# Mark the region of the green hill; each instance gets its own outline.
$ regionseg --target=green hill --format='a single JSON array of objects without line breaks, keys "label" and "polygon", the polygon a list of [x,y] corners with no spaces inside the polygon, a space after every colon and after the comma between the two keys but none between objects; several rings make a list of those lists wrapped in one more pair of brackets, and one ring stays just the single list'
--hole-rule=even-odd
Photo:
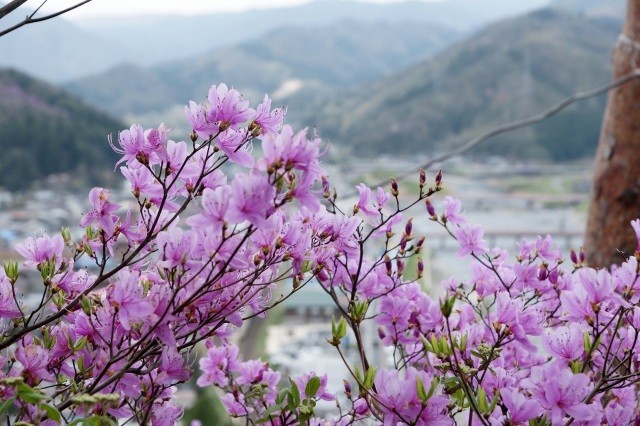
[{"label": "green hill", "polygon": [[104,184],[106,177],[113,175],[112,169],[117,157],[110,148],[107,141],[107,135],[111,133],[115,134],[125,126],[121,123],[85,104],[60,89],[13,70],[0,69],[0,146],[2,150],[0,157],[0,187],[15,190],[28,188],[33,182],[53,174],[62,173],[69,173],[75,181],[87,180]]},{"label": "green hill", "polygon": [[[610,55],[619,30],[619,21],[588,18],[546,9],[525,16],[504,21],[491,26],[429,60],[402,72],[375,82],[322,106],[307,118],[306,123],[317,125],[322,135],[337,144],[351,147],[354,153],[371,156],[381,153],[412,154],[416,152],[429,153],[446,151],[497,125],[538,112],[573,93],[606,83],[610,78]],[[564,160],[592,155],[596,145],[605,100],[604,96],[571,107],[560,116],[536,126],[495,139],[476,149],[474,153],[495,154],[523,158],[531,157]]]}]

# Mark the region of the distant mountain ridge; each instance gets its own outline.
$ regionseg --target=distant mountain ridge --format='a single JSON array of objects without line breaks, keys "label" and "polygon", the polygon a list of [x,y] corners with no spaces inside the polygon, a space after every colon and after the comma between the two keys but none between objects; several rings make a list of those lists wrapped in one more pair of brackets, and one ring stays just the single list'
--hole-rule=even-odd
[{"label": "distant mountain ridge", "polygon": [[31,184],[52,174],[65,173],[71,176],[73,181],[89,181],[105,184],[110,176],[117,157],[108,145],[107,136],[124,128],[123,124],[85,104],[60,89],[11,69],[0,69],[0,145],[2,152],[0,156],[0,187],[13,190],[27,189]]},{"label": "distant mountain ridge", "polygon": [[[285,26],[316,28],[330,26],[345,19],[361,23],[393,23],[408,21],[437,24],[467,31],[508,16],[514,16],[545,4],[551,0],[483,0],[479,1],[453,0],[435,2],[411,1],[377,4],[351,0],[317,0],[300,6],[250,10],[244,12],[207,14],[196,16],[140,16],[109,18],[87,18],[71,22],[61,17],[20,29],[0,39],[0,66],[17,68],[47,81],[61,83],[102,72],[118,64],[129,63],[142,67],[195,56],[217,49],[256,39]],[[1,29],[28,13],[27,9],[21,8],[0,22]]]},{"label": "distant mountain ridge", "polygon": [[[305,123],[317,125],[322,135],[337,144],[348,146],[359,156],[372,156],[382,153],[411,155],[416,152],[428,153],[446,151],[497,125],[541,111],[574,92],[606,83],[610,78],[610,54],[619,30],[619,20],[592,19],[551,9],[545,9],[525,16],[497,23],[424,62],[387,78],[382,79],[325,104],[310,114]],[[543,158],[555,160],[566,160],[593,155],[597,140],[605,100],[604,96],[574,105],[559,116],[538,125],[487,142],[473,152],[522,158]]]},{"label": "distant mountain ridge", "polygon": [[321,95],[352,88],[385,75],[389,75],[444,48],[461,37],[458,32],[437,25],[412,22],[388,23],[366,23],[348,21],[321,28],[291,27],[277,30],[261,38],[228,48],[214,50],[204,55],[147,68],[142,68],[132,64],[118,66],[104,73],[68,83],[64,87],[86,101],[115,115],[140,114],[150,111],[163,111],[176,104],[184,104],[190,99],[200,101],[204,99],[211,84],[222,82],[240,89],[244,95],[255,102],[260,100],[265,93],[271,94],[277,102],[291,105],[291,112],[298,103],[308,103]]}]

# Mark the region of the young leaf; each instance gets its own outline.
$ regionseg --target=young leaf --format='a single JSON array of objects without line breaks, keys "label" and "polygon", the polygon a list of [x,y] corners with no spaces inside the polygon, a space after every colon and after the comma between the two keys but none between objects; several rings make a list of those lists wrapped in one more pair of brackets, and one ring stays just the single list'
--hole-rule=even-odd
[{"label": "young leaf", "polygon": [[46,412],[47,419],[52,420],[60,424],[62,420],[61,414],[55,406],[45,403],[41,403],[39,406],[40,409]]},{"label": "young leaf", "polygon": [[318,377],[314,376],[307,383],[305,389],[305,394],[308,398],[312,398],[315,397],[321,385],[321,381]]}]

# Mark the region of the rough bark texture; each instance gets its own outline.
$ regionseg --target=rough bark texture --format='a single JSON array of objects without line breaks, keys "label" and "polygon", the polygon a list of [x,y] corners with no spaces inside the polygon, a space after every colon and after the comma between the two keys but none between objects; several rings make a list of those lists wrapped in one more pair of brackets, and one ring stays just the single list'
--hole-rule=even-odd
[{"label": "rough bark texture", "polygon": [[[603,267],[621,263],[626,257],[633,254],[636,247],[635,235],[629,223],[634,219],[640,217],[640,81],[636,79],[616,89],[610,93],[604,117],[598,148],[595,159],[594,176],[585,241],[585,249],[589,265],[595,267]],[[632,71],[640,65],[640,0],[627,0],[627,13],[622,33],[613,54],[613,79],[617,78]]]}]

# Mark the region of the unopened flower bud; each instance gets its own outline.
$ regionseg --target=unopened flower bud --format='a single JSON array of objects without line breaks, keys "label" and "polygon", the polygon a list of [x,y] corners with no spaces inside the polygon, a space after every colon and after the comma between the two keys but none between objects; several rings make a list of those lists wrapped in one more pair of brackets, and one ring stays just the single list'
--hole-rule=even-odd
[{"label": "unopened flower bud", "polygon": [[404,270],[404,262],[399,259],[396,260],[396,265],[398,276],[401,276]]},{"label": "unopened flower bud", "polygon": [[576,265],[578,264],[578,257],[575,251],[576,250],[571,249],[570,256],[570,258],[573,264]]},{"label": "unopened flower bud", "polygon": [[425,201],[426,206],[428,214],[432,217],[430,218],[434,220],[437,218],[437,215],[434,207],[428,198],[426,198]]},{"label": "unopened flower bud", "polygon": [[435,178],[436,188],[441,188],[442,186],[442,170],[440,169],[437,173]]},{"label": "unopened flower bud", "polygon": [[405,226],[405,233],[407,237],[411,235],[412,231],[412,218],[410,218],[407,222]]},{"label": "unopened flower bud", "polygon": [[71,233],[69,228],[67,227],[63,227],[61,230],[61,236],[62,236],[65,243],[67,246],[71,241]]},{"label": "unopened flower bud", "polygon": [[580,263],[584,263],[586,259],[586,256],[583,248],[581,246],[580,250],[579,259]]},{"label": "unopened flower bud", "polygon": [[322,176],[321,179],[322,184],[323,196],[325,198],[329,198],[330,194],[330,186],[328,178],[326,176]]},{"label": "unopened flower bud", "polygon": [[417,242],[415,248],[415,252],[416,254],[421,252],[425,239],[425,237],[420,237],[420,238]]},{"label": "unopened flower bud", "polygon": [[425,186],[426,182],[426,174],[425,170],[421,168],[419,171],[419,182],[420,188],[423,188]]},{"label": "unopened flower bud", "polygon": [[424,268],[424,264],[421,258],[418,261],[417,268],[417,272],[418,278],[421,278],[423,276]]},{"label": "unopened flower bud", "polygon": [[378,335],[381,341],[382,340],[387,336],[382,328],[383,327],[378,327]]},{"label": "unopened flower bud", "polygon": [[16,282],[19,274],[18,266],[18,262],[12,261],[6,261],[3,266],[4,266],[4,270],[7,277],[13,285]]},{"label": "unopened flower bud", "polygon": [[393,178],[390,179],[391,183],[391,194],[395,197],[397,197],[399,194],[399,189],[397,181]]},{"label": "unopened flower bud", "polygon": [[537,276],[538,280],[542,281],[546,280],[549,274],[548,275],[548,270],[546,265],[544,264],[542,264],[538,270],[538,272]]},{"label": "unopened flower bud", "polygon": [[350,384],[347,380],[343,380],[345,391],[345,396],[346,394],[347,398],[351,398],[352,394],[352,392]]}]

